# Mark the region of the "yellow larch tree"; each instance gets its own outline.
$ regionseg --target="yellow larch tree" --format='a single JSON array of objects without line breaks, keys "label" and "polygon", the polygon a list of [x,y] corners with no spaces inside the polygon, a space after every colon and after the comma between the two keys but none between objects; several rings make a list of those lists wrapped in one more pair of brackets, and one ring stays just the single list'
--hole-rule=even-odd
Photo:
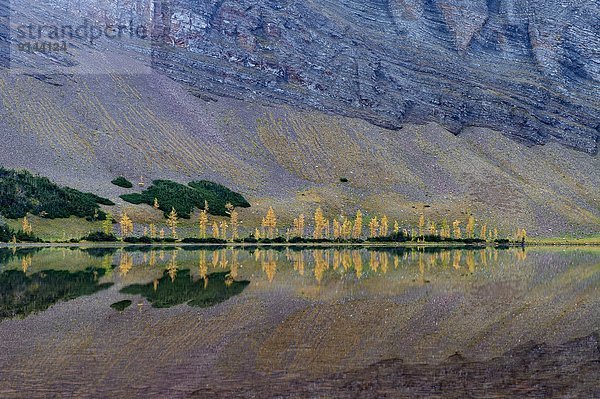
[{"label": "yellow larch tree", "polygon": [[263,224],[266,229],[268,236],[268,238],[273,239],[276,233],[277,224],[277,220],[275,212],[273,208],[274,207],[269,207]]},{"label": "yellow larch tree", "polygon": [[468,218],[467,224],[465,228],[465,233],[467,238],[471,239],[474,238],[475,224],[475,218],[470,214]]},{"label": "yellow larch tree", "polygon": [[419,218],[418,226],[419,236],[422,237],[424,236],[425,218],[424,214],[421,214]]},{"label": "yellow larch tree", "polygon": [[220,236],[219,227],[216,221],[214,221],[212,225],[212,232],[213,238],[218,239],[219,239]]},{"label": "yellow larch tree", "polygon": [[167,218],[167,226],[170,228],[171,232],[172,238],[177,238],[177,234],[178,216],[176,211],[174,207],[172,207],[172,209]]},{"label": "yellow larch tree", "polygon": [[29,234],[28,235],[32,233],[32,226],[29,221],[27,217],[25,216],[22,221],[22,230],[25,234]]},{"label": "yellow larch tree", "polygon": [[385,237],[389,236],[388,235],[389,225],[389,221],[387,216],[385,215],[382,216],[380,223],[380,233],[379,231],[380,236]]},{"label": "yellow larch tree", "polygon": [[231,227],[231,236],[232,240],[236,240],[239,239],[239,216],[238,212],[234,209],[231,213],[230,217]]},{"label": "yellow larch tree", "polygon": [[334,219],[333,222],[333,238],[334,240],[338,240],[341,236],[341,226],[340,222],[336,219]]},{"label": "yellow larch tree", "polygon": [[157,198],[154,198],[154,201],[153,205],[154,209],[157,209],[157,211],[160,207],[159,203]]},{"label": "yellow larch tree", "polygon": [[220,231],[221,239],[226,240],[227,240],[227,235],[228,225],[226,221],[224,220],[220,222]]},{"label": "yellow larch tree", "polygon": [[303,237],[305,234],[305,218],[304,214],[300,214],[298,218],[298,227],[297,231],[298,237]]},{"label": "yellow larch tree", "polygon": [[397,220],[395,220],[394,223],[393,231],[396,236],[399,233],[400,229],[400,228],[399,224]]},{"label": "yellow larch tree", "polygon": [[132,233],[134,228],[132,220],[129,217],[126,212],[123,212],[123,213],[119,222],[121,231],[121,234],[123,238],[128,236]]},{"label": "yellow larch tree", "polygon": [[483,224],[480,231],[479,238],[487,241],[488,237],[487,236],[487,224]]},{"label": "yellow larch tree", "polygon": [[363,223],[363,216],[361,211],[357,209],[357,211],[352,232],[352,237],[355,239],[359,239],[362,237]]},{"label": "yellow larch tree", "polygon": [[342,233],[342,237],[345,239],[350,239],[352,235],[352,222],[348,218],[344,216],[342,225],[341,229]]},{"label": "yellow larch tree", "polygon": [[455,220],[452,224],[453,232],[453,238],[456,239],[460,239],[462,238],[462,234],[460,226],[461,222],[459,220]]},{"label": "yellow larch tree", "polygon": [[149,226],[150,237],[151,239],[155,239],[157,234],[157,230],[155,224],[151,223]]},{"label": "yellow larch tree", "polygon": [[323,238],[323,234],[325,229],[325,223],[326,221],[324,217],[322,209],[318,207],[315,212],[314,219],[314,227],[313,238],[315,239],[319,239]]},{"label": "yellow larch tree", "polygon": [[373,238],[377,237],[378,235],[379,227],[380,225],[377,217],[375,215],[370,221],[369,225],[370,237]]},{"label": "yellow larch tree", "polygon": [[451,236],[450,226],[449,225],[447,219],[443,219],[440,229],[440,237],[443,239],[449,239]]},{"label": "yellow larch tree", "polygon": [[207,237],[207,227],[209,222],[208,213],[206,209],[205,209],[200,212],[199,219],[199,237],[203,239]]}]

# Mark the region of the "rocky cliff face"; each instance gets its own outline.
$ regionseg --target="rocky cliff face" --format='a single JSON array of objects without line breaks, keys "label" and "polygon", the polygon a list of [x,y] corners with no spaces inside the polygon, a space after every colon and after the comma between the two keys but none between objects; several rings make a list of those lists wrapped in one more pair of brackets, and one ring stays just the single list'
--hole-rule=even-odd
[{"label": "rocky cliff face", "polygon": [[493,128],[527,144],[541,144],[554,141],[597,155],[600,132],[600,103],[598,99],[600,78],[600,3],[594,0],[228,0],[83,0],[44,0],[64,10],[109,23],[133,21],[147,25],[154,35],[153,63],[155,68],[202,91],[266,103],[277,102],[361,118],[383,127],[398,129],[405,123],[436,121],[457,135],[468,125]]}]

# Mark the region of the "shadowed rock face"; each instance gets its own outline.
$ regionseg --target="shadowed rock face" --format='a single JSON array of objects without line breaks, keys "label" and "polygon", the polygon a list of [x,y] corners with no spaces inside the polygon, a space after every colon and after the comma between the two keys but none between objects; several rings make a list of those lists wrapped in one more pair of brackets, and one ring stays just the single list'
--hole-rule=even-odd
[{"label": "shadowed rock face", "polygon": [[[436,121],[458,135],[465,126],[491,127],[528,144],[542,144],[553,140],[592,154],[597,154],[600,122],[598,95],[600,68],[599,2],[589,0],[320,0],[280,1],[260,0],[155,0],[153,6],[141,7],[138,2],[121,2],[122,10],[101,14],[129,19],[128,9],[143,10],[139,18],[153,21],[156,38],[166,46],[154,50],[155,66],[172,77],[203,90],[244,99],[253,98],[315,108],[345,115],[359,117],[388,128],[400,128],[404,122]],[[92,0],[97,16],[104,6]]]}]

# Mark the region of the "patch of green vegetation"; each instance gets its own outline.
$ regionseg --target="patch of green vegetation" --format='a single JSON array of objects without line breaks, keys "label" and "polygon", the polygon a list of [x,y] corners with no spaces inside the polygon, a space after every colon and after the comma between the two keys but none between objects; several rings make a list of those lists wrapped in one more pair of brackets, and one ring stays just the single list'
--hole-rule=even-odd
[{"label": "patch of green vegetation", "polygon": [[203,238],[188,237],[181,240],[182,243],[191,244],[225,244],[228,242],[225,240],[211,237]]},{"label": "patch of green vegetation", "polygon": [[0,242],[4,242],[6,243],[11,242],[15,240],[20,243],[37,243],[44,241],[37,237],[32,233],[26,233],[21,230],[16,230],[12,229],[9,225],[0,223]]},{"label": "patch of green vegetation", "polygon": [[229,202],[235,207],[250,207],[250,205],[243,196],[230,190],[227,188],[218,184],[206,181],[191,182],[187,185],[180,184],[169,180],[154,180],[152,185],[141,193],[128,194],[120,196],[122,199],[133,204],[141,204],[154,205],[154,199],[158,201],[159,208],[163,211],[166,217],[173,207],[177,212],[179,217],[188,219],[195,208],[204,209],[205,201],[209,203],[209,213],[214,215],[227,216],[225,205]]},{"label": "patch of green vegetation", "polygon": [[99,231],[95,232],[93,232],[81,238],[81,241],[98,242],[114,242],[118,241],[117,237],[113,234],[107,234],[103,232]]},{"label": "patch of green vegetation", "polygon": [[0,168],[0,214],[7,218],[14,219],[24,217],[29,213],[50,219],[57,218],[67,218],[71,216],[76,216],[92,220],[103,220],[106,216],[104,212],[100,210],[99,205],[115,205],[110,200],[88,193],[84,193],[68,187],[60,187],[46,178],[34,175],[26,171],[16,171]]},{"label": "patch of green vegetation", "polygon": [[131,306],[132,302],[131,300],[121,300],[123,301],[116,302],[110,305],[110,307],[120,312],[124,311],[124,310],[130,306]]},{"label": "patch of green vegetation", "polygon": [[[47,242],[67,242],[72,239],[78,239],[92,232],[102,230],[102,221],[90,221],[83,218],[73,216],[65,219],[49,219],[28,214],[27,218],[31,225],[35,236]],[[7,219],[5,223],[14,230],[22,229],[22,218],[20,219]]]},{"label": "patch of green vegetation", "polygon": [[135,295],[140,295],[147,299],[155,308],[166,308],[186,303],[191,306],[200,307],[209,307],[225,301],[230,298],[241,293],[249,284],[249,281],[233,281],[227,272],[215,273],[208,275],[205,280],[193,281],[189,270],[179,270],[173,279],[166,270],[163,277],[159,280],[155,290],[154,282],[144,285],[131,285],[122,289],[120,292]]},{"label": "patch of green vegetation", "polygon": [[121,176],[111,181],[111,183],[117,186],[125,188],[132,188],[133,186],[133,184],[128,180],[124,177]]},{"label": "patch of green vegetation", "polygon": [[35,312],[43,311],[60,301],[68,301],[86,295],[90,295],[107,288],[113,283],[98,284],[98,277],[103,276],[106,270],[102,269],[89,268],[82,271],[73,272],[53,270],[44,271],[29,275],[19,270],[6,270],[0,274],[0,320],[15,317],[24,317]]}]

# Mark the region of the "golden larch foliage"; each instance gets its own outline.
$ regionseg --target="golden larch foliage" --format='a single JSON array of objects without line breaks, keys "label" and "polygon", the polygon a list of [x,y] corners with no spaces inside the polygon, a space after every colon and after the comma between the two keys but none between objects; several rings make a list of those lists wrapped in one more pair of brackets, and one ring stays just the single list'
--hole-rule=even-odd
[{"label": "golden larch foliage", "polygon": [[121,234],[123,238],[128,236],[133,233],[134,227],[132,220],[129,217],[126,212],[123,212],[119,224],[120,224]]},{"label": "golden larch foliage", "polygon": [[380,225],[377,217],[373,217],[370,221],[369,225],[370,237],[373,238],[378,237],[378,233]]},{"label": "golden larch foliage", "polygon": [[380,233],[379,231],[380,236],[385,237],[389,236],[388,235],[389,225],[388,217],[385,215],[382,216],[380,223]]},{"label": "golden larch foliage", "polygon": [[421,214],[419,218],[418,226],[419,236],[422,237],[424,236],[425,218],[424,214]]},{"label": "golden larch foliage", "polygon": [[362,217],[363,217],[362,213],[359,209],[357,211],[353,228],[352,233],[352,237],[355,239],[359,239],[362,237],[363,221]]},{"label": "golden larch foliage", "polygon": [[456,239],[460,239],[462,238],[462,234],[460,226],[461,221],[456,220],[452,223],[453,233],[453,238]]},{"label": "golden larch foliage", "polygon": [[177,234],[178,216],[176,211],[174,207],[172,207],[172,209],[167,218],[167,224],[171,231],[172,237],[173,238],[177,238]]},{"label": "golden larch foliage", "polygon": [[276,233],[277,221],[276,215],[274,209],[271,207],[269,207],[266,216],[263,220],[263,226],[265,229],[268,238],[273,239]]},{"label": "golden larch foliage", "polygon": [[465,231],[466,237],[470,239],[474,238],[475,224],[475,219],[473,215],[469,215],[466,227],[465,226]]},{"label": "golden larch foliage", "polygon": [[25,216],[22,221],[22,229],[25,234],[31,234],[32,232],[32,226],[29,221],[27,217]]},{"label": "golden larch foliage", "polygon": [[213,238],[217,239],[221,238],[220,237],[219,227],[216,221],[214,221],[212,225],[212,232]]}]

